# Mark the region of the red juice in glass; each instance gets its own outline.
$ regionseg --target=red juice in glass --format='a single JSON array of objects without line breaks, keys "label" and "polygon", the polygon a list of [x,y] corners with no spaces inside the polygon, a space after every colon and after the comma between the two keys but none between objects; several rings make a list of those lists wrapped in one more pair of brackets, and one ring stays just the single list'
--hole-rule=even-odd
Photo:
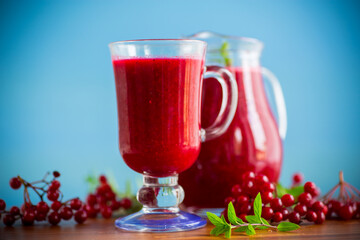
[{"label": "red juice in glass", "polygon": [[117,97],[120,152],[127,165],[136,172],[156,177],[165,177],[179,173],[189,168],[195,162],[200,150],[200,138],[199,134],[200,124],[200,103],[203,68],[203,60],[199,58],[187,57],[133,57],[135,58],[113,59]]}]

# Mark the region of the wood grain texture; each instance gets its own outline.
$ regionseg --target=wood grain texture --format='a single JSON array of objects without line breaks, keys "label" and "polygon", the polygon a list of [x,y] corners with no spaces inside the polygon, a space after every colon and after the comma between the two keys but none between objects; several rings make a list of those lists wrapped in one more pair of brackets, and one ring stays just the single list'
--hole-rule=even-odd
[{"label": "wood grain texture", "polygon": [[[213,227],[210,223],[204,228],[192,231],[172,233],[132,233],[119,230],[115,228],[113,219],[106,220],[100,219],[88,220],[84,225],[78,225],[73,222],[63,222],[58,226],[50,226],[47,224],[38,224],[34,226],[26,227],[19,225],[12,227],[4,227],[3,223],[0,226],[0,240],[15,240],[19,239],[34,240],[42,240],[46,239],[57,240],[57,239],[66,240],[76,239],[77,240],[109,240],[128,239],[132,240],[163,239],[169,239],[173,240],[180,239],[190,240],[213,239],[224,239],[224,237],[218,237],[210,236],[209,233]],[[257,230],[257,234],[251,237],[238,233],[233,233],[232,239],[242,239],[250,238],[263,239],[267,238],[272,239],[354,239],[360,239],[360,220],[347,221],[349,222],[339,221],[327,221],[322,225],[306,225],[295,231],[283,233],[284,232],[271,232],[267,230]]]}]

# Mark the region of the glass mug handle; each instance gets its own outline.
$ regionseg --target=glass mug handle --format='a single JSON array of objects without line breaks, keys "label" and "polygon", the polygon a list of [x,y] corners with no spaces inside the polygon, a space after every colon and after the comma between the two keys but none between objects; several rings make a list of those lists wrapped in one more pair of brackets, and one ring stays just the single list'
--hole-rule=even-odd
[{"label": "glass mug handle", "polygon": [[270,83],[271,86],[274,94],[276,107],[278,115],[278,129],[280,137],[284,140],[286,136],[287,128],[287,115],[285,102],[284,97],[281,86],[277,78],[271,71],[266,68],[262,67],[261,69],[261,73],[267,78]]},{"label": "glass mug handle", "polygon": [[234,117],[236,111],[238,100],[238,87],[235,79],[231,73],[226,69],[221,67],[215,66],[210,66],[211,70],[206,71],[206,66],[205,69],[204,80],[212,78],[216,79],[220,84],[222,91],[222,101],[219,113],[215,120],[213,124],[205,129],[201,128],[200,133],[202,143],[203,142],[213,139],[223,134],[227,130],[231,123]]}]

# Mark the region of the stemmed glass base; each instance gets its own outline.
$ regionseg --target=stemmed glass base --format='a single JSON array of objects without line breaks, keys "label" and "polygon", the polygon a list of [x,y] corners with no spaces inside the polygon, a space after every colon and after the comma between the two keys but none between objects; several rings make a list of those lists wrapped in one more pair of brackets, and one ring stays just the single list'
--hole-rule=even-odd
[{"label": "stemmed glass base", "polygon": [[137,194],[137,198],[140,203],[143,204],[143,209],[138,212],[122,218],[117,219],[115,222],[115,226],[121,229],[130,231],[149,232],[167,232],[186,231],[200,228],[206,225],[206,220],[196,215],[189,213],[180,210],[178,206],[184,199],[184,192],[181,186],[177,184],[178,177],[177,175],[164,178],[157,178],[144,175],[144,184]]}]

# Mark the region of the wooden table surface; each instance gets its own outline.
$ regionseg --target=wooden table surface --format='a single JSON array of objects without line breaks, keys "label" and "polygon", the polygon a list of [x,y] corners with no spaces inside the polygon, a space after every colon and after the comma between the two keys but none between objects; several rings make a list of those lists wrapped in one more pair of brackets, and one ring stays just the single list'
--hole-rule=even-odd
[{"label": "wooden table surface", "polygon": [[[69,240],[73,239],[80,240],[103,240],[134,239],[138,240],[149,239],[189,239],[193,240],[208,239],[226,239],[223,237],[210,236],[209,233],[213,227],[210,223],[204,228],[192,231],[171,233],[133,233],[120,230],[114,227],[114,219],[96,219],[94,220],[88,220],[84,225],[78,225],[73,222],[63,222],[58,226],[51,226],[47,224],[38,224],[34,226],[26,227],[19,225],[12,227],[5,227],[2,223],[0,226],[0,240],[22,239],[31,240],[39,240],[48,239],[55,240],[60,239]],[[360,239],[360,220],[355,220],[351,221],[327,221],[322,225],[309,225],[303,226],[298,230],[286,233],[266,230],[258,230],[256,235],[249,237],[240,233],[233,233],[231,239],[254,238],[265,239],[263,238],[280,239]]]}]

